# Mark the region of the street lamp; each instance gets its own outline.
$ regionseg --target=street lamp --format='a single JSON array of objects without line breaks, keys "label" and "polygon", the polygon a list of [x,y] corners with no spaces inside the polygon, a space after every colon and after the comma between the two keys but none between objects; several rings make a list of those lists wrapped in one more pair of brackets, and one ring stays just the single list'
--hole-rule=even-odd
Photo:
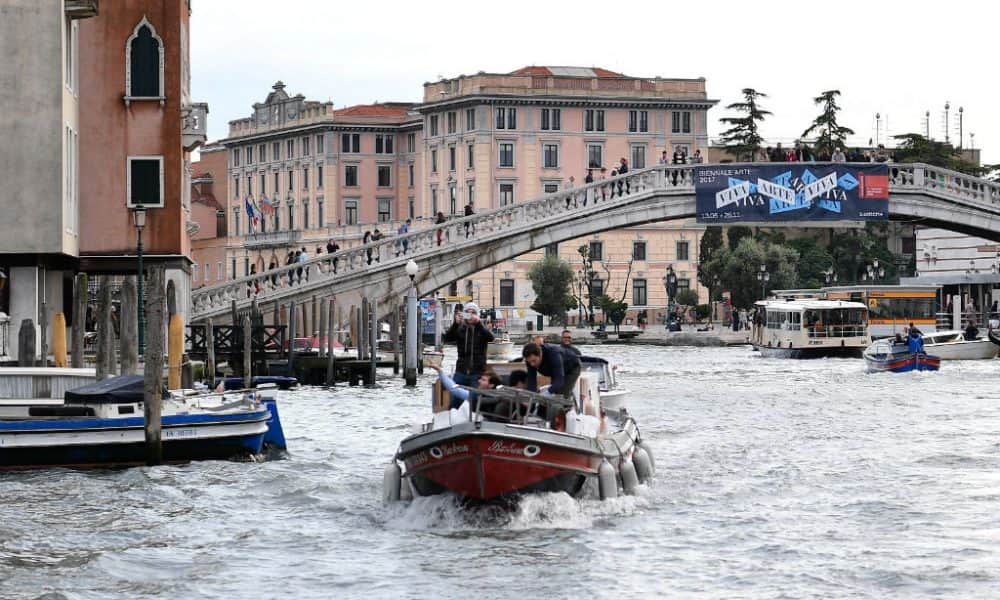
[{"label": "street lamp", "polygon": [[144,355],[144,285],[143,252],[142,233],[146,223],[146,209],[140,205],[133,210],[133,221],[137,234],[137,308],[138,342],[138,355]]},{"label": "street lamp", "polygon": [[823,271],[825,277],[825,281],[827,285],[837,282],[838,277],[833,267],[831,266]]},{"label": "street lamp", "polygon": [[405,336],[406,346],[404,375],[406,387],[416,387],[417,371],[417,340],[419,335],[418,331],[417,306],[417,293],[415,285],[415,277],[419,270],[417,263],[411,259],[405,264],[405,273],[410,277],[410,285],[407,295],[407,307],[406,312],[407,318]]},{"label": "street lamp", "polygon": [[578,319],[577,328],[584,328],[583,321],[583,287],[585,276],[583,268],[576,273],[576,279],[578,295],[577,294],[578,312]]},{"label": "street lamp", "polygon": [[664,285],[667,296],[667,311],[665,319],[665,326],[669,329],[673,314],[673,298],[677,290],[677,278],[674,272],[672,265],[668,265],[666,273],[662,280]]},{"label": "street lamp", "polygon": [[761,264],[759,271],[756,276],[761,285],[761,292],[762,300],[766,299],[766,287],[770,279],[770,275],[765,264]]},{"label": "street lamp", "polygon": [[862,273],[862,279],[876,283],[881,281],[885,274],[885,270],[883,266],[880,266],[878,259],[873,259],[872,261],[866,264],[865,272]]}]

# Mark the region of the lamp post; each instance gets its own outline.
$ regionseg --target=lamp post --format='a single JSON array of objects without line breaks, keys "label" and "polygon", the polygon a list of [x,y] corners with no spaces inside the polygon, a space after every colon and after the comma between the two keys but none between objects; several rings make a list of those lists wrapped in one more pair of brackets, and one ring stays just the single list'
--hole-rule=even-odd
[{"label": "lamp post", "polygon": [[836,283],[838,277],[833,267],[831,266],[823,271],[825,277],[825,281],[828,286],[832,283]]},{"label": "lamp post", "polygon": [[406,344],[405,366],[404,370],[405,386],[412,387],[416,386],[417,372],[418,325],[417,312],[417,293],[415,285],[415,277],[419,270],[417,263],[411,259],[406,263],[405,270],[410,279],[410,285],[407,295],[407,316],[405,336]]},{"label": "lamp post", "polygon": [[583,286],[585,275],[582,269],[576,273],[576,279],[578,295],[577,294],[578,310],[578,319],[577,328],[584,328],[583,321]]},{"label": "lamp post", "polygon": [[766,288],[768,283],[770,279],[770,275],[765,264],[761,264],[759,271],[756,276],[761,285],[761,292],[762,300],[766,299]]},{"label": "lamp post", "polygon": [[885,275],[885,270],[883,266],[880,266],[878,259],[874,259],[870,262],[866,263],[865,271],[862,274],[862,280],[872,281],[872,283],[879,283]]},{"label": "lamp post", "polygon": [[140,356],[144,354],[144,322],[145,318],[144,311],[144,285],[143,252],[142,233],[146,223],[146,209],[140,205],[133,210],[133,221],[137,234],[137,308],[138,342],[138,353]]},{"label": "lamp post", "polygon": [[676,293],[677,287],[677,278],[672,266],[668,264],[667,271],[662,280],[664,285],[667,298],[667,310],[665,318],[665,327],[669,330],[673,315],[673,298]]}]

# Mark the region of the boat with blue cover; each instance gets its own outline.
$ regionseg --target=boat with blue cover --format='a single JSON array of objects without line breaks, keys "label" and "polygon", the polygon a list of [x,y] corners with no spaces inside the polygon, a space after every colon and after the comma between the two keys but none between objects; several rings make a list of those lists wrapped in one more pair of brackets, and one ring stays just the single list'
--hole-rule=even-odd
[{"label": "boat with blue cover", "polygon": [[[33,404],[29,401],[19,408],[21,413],[0,418],[0,470],[57,467],[119,467],[146,464],[143,376],[126,375],[66,391],[63,404]],[[284,449],[286,445],[277,408],[274,388],[227,393],[207,393],[191,391],[164,392],[162,400],[161,427],[163,462],[174,463],[202,460],[243,458],[260,454],[268,449]]]},{"label": "boat with blue cover", "polygon": [[868,372],[887,372],[932,371],[939,371],[941,361],[940,357],[922,352],[912,352],[906,344],[895,343],[890,339],[880,339],[870,345],[863,354]]}]

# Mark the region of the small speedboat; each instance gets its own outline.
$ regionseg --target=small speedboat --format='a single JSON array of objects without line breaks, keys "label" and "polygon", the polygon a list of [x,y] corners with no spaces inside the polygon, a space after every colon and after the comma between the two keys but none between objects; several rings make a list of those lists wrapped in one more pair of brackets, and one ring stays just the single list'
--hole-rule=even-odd
[{"label": "small speedboat", "polygon": [[995,359],[1000,351],[1000,346],[992,342],[992,337],[986,338],[967,339],[965,331],[949,330],[947,331],[939,331],[922,336],[924,346],[927,351],[939,357],[943,360],[968,360]]},{"label": "small speedboat", "polygon": [[[384,471],[383,498],[388,501],[452,492],[468,502],[512,502],[525,494],[541,492],[564,492],[573,496],[584,495],[588,482],[594,482],[601,499],[618,496],[620,490],[632,495],[640,483],[652,476],[654,467],[648,447],[643,443],[636,422],[625,409],[605,410],[601,408],[598,379],[593,373],[581,373],[574,398],[540,394],[507,387],[477,391],[473,401],[465,401],[459,409],[448,409],[448,402],[436,399],[437,411],[430,422],[417,426],[416,432],[402,441],[396,454]],[[559,415],[550,424],[547,413]]]},{"label": "small speedboat", "polygon": [[514,345],[507,332],[502,332],[495,335],[494,341],[488,343],[486,356],[488,361],[505,361],[509,360],[513,357]]},{"label": "small speedboat", "polygon": [[[0,418],[0,470],[58,467],[119,467],[145,464],[147,455],[144,427],[144,377],[137,375],[126,375],[66,391],[62,404],[24,402],[20,413]],[[233,459],[261,454],[267,448],[284,449],[285,445],[273,388],[229,393],[196,392],[192,390],[165,392],[162,400],[161,433],[163,461],[169,463],[216,459]]]},{"label": "small speedboat", "polygon": [[876,340],[865,350],[863,354],[868,372],[885,372],[934,371],[939,370],[941,358],[937,356],[918,352],[910,352],[905,344],[894,344],[890,339]]},{"label": "small speedboat", "polygon": [[[255,388],[270,385],[274,386],[281,390],[288,390],[298,385],[298,381],[295,377],[283,376],[269,376],[253,376],[250,387]],[[246,387],[244,378],[240,377],[228,377],[220,381],[224,390],[230,391],[241,390]]]},{"label": "small speedboat", "polygon": [[616,376],[617,366],[610,365],[607,360],[599,357],[587,356],[581,356],[580,359],[583,370],[595,373],[599,379],[601,406],[606,409],[619,409],[625,406],[630,391],[618,385]]}]

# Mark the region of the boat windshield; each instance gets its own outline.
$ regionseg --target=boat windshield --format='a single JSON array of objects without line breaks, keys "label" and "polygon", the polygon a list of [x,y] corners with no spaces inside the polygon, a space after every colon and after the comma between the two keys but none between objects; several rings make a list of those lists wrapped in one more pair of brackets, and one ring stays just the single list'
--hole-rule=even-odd
[{"label": "boat windshield", "polygon": [[603,363],[591,362],[582,362],[581,364],[583,371],[596,374],[599,378],[599,383],[603,388],[607,383],[605,376],[605,366]]},{"label": "boat windshield", "polygon": [[812,338],[826,337],[830,338],[859,337],[867,335],[868,312],[862,308],[834,308],[832,309],[812,309],[804,312],[804,325],[808,332],[808,336]]}]

